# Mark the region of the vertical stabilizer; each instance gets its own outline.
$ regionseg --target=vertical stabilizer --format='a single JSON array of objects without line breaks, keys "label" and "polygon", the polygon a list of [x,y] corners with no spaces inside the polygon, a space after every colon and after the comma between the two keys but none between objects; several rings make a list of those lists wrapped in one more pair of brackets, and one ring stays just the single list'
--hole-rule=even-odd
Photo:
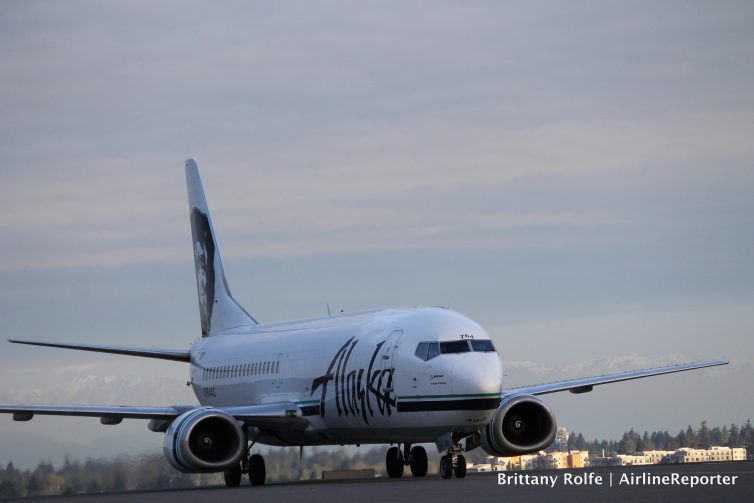
[{"label": "vertical stabilizer", "polygon": [[202,333],[202,337],[212,336],[234,328],[256,324],[255,320],[232,297],[225,276],[221,258],[196,162],[193,158],[185,161],[185,167],[193,245]]}]

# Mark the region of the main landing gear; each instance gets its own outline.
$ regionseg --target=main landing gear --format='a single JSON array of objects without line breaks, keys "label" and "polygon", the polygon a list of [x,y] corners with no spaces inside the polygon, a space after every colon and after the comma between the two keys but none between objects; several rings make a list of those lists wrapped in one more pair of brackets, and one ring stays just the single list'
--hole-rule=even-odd
[{"label": "main landing gear", "polygon": [[405,465],[409,465],[411,472],[414,477],[425,477],[428,469],[428,464],[426,450],[420,446],[411,447],[411,444],[406,443],[402,452],[399,448],[395,446],[388,449],[386,457],[386,470],[390,478],[398,478],[402,477]]},{"label": "main landing gear", "polygon": [[262,456],[258,454],[251,455],[247,452],[239,464],[225,471],[224,474],[225,483],[227,487],[239,487],[243,474],[248,474],[250,486],[257,486],[264,485],[266,477],[266,469],[264,460]]}]

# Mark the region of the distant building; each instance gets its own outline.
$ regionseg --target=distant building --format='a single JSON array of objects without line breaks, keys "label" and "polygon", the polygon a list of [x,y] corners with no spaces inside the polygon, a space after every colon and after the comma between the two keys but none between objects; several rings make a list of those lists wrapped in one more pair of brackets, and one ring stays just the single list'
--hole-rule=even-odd
[{"label": "distant building", "polygon": [[652,464],[647,457],[642,454],[630,455],[619,454],[613,457],[617,461],[613,464],[616,466],[620,466],[643,465]]},{"label": "distant building", "polygon": [[708,449],[702,449],[682,448],[675,451],[675,457],[674,461],[678,463],[707,462],[734,461],[741,461],[746,460],[746,448],[732,448],[725,446],[713,446]]},{"label": "distant building", "polygon": [[639,452],[634,455],[620,454],[610,457],[593,458],[590,462],[590,466],[615,466],[642,465],[666,463],[718,462],[727,461],[741,461],[746,460],[746,449],[714,446],[709,449],[694,449],[685,447],[674,451],[663,451],[659,450]]},{"label": "distant building", "polygon": [[497,471],[492,469],[492,465],[489,463],[469,463],[467,466],[467,471],[471,473],[477,473]]},{"label": "distant building", "polygon": [[540,456],[544,454],[542,452],[535,454],[529,454],[511,457],[510,460],[509,470],[529,470],[538,469],[540,466]]},{"label": "distant building", "polygon": [[638,452],[634,455],[617,455],[612,458],[616,461],[612,465],[620,466],[635,465],[645,465],[672,462],[676,451],[651,450],[653,451],[648,451]]},{"label": "distant building", "polygon": [[507,457],[487,456],[482,463],[468,465],[468,471],[475,472],[516,471],[542,469],[556,469],[577,468],[589,466],[618,466],[647,465],[665,463],[715,462],[724,461],[746,461],[746,449],[714,446],[709,449],[700,449],[682,448],[675,451],[656,450],[639,452],[633,455],[622,454],[590,458],[588,451],[558,451]]},{"label": "distant building", "polygon": [[540,462],[540,468],[547,469],[560,469],[568,467],[568,452],[550,452],[541,457]]},{"label": "distant building", "polygon": [[554,443],[558,451],[568,451],[568,442],[570,435],[567,429],[563,427],[558,427]]},{"label": "distant building", "polygon": [[568,464],[569,468],[579,468],[583,467],[588,466],[589,460],[589,455],[588,451],[570,451],[568,458]]},{"label": "distant building", "polygon": [[618,462],[617,457],[609,456],[600,456],[596,457],[590,458],[588,462],[588,466],[594,467],[605,466],[616,466]]},{"label": "distant building", "polygon": [[648,464],[656,464],[672,462],[675,451],[659,450],[652,450],[636,453],[642,455],[647,459]]},{"label": "distant building", "polygon": [[511,458],[505,457],[487,456],[482,463],[474,464],[469,464],[467,468],[468,472],[484,472],[507,471],[511,463]]},{"label": "distant building", "polygon": [[545,469],[553,469],[578,468],[586,466],[589,456],[587,451],[573,451],[569,452],[552,452],[539,456],[539,467]]}]

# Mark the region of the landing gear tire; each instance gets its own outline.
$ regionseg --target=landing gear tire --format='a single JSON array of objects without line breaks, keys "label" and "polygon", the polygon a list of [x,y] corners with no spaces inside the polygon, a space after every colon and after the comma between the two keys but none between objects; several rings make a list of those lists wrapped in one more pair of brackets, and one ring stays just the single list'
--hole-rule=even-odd
[{"label": "landing gear tire", "polygon": [[242,470],[240,464],[239,464],[229,469],[224,471],[224,475],[225,485],[228,487],[238,487],[240,484],[242,476]]},{"label": "landing gear tire", "polygon": [[453,468],[453,471],[457,479],[458,478],[465,478],[467,471],[467,467],[465,457],[462,455],[458,455],[456,459],[456,464]]},{"label": "landing gear tire", "polygon": [[398,447],[392,447],[388,449],[386,457],[386,470],[390,478],[398,478],[402,477],[404,469],[404,459],[402,453]]},{"label": "landing gear tire", "polygon": [[428,470],[428,463],[426,451],[423,447],[419,446],[411,448],[410,455],[410,468],[411,472],[414,477],[425,477]]},{"label": "landing gear tire", "polygon": [[453,469],[452,456],[449,454],[447,454],[441,457],[439,468],[440,476],[444,479],[450,479],[453,474]]},{"label": "landing gear tire", "polygon": [[250,457],[249,462],[248,476],[250,484],[253,486],[259,486],[264,485],[266,477],[266,469],[264,460],[262,456],[258,454],[255,454]]}]

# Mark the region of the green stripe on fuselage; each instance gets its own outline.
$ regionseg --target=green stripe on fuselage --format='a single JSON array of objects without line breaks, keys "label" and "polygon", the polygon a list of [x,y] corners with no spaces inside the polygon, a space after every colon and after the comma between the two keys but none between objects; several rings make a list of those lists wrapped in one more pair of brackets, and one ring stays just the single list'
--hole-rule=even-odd
[{"label": "green stripe on fuselage", "polygon": [[501,393],[485,393],[481,394],[457,394],[435,395],[419,395],[399,396],[398,399],[401,400],[421,400],[444,399],[460,399],[471,398],[494,397],[499,397]]}]

